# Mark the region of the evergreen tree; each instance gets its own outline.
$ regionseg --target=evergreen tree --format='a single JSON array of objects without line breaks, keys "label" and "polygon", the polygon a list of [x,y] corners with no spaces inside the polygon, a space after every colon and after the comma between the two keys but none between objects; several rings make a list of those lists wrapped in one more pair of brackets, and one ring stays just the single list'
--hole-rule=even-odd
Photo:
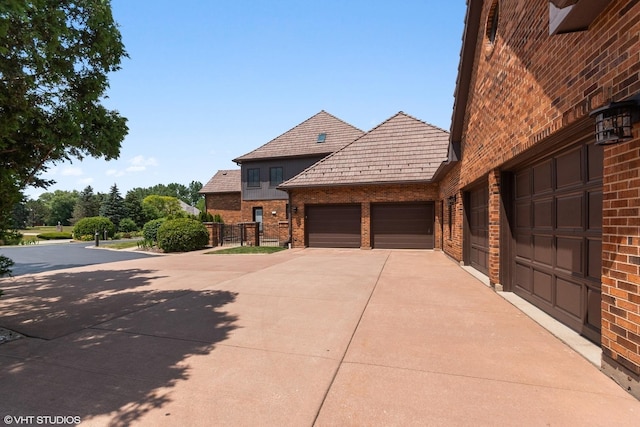
[{"label": "evergreen tree", "polygon": [[79,220],[83,218],[98,216],[100,209],[100,201],[93,192],[92,186],[88,186],[79,194],[79,198],[74,208],[72,222],[74,224]]},{"label": "evergreen tree", "polygon": [[111,188],[109,193],[106,197],[101,206],[100,211],[100,216],[106,217],[110,219],[113,224],[119,224],[122,219],[126,217],[126,212],[124,202],[124,200],[120,194],[116,184],[114,184]]},{"label": "evergreen tree", "polygon": [[125,208],[126,212],[126,217],[134,221],[139,228],[142,228],[145,222],[145,217],[144,212],[142,206],[142,200],[138,196],[136,192],[129,191],[126,195],[124,201]]}]

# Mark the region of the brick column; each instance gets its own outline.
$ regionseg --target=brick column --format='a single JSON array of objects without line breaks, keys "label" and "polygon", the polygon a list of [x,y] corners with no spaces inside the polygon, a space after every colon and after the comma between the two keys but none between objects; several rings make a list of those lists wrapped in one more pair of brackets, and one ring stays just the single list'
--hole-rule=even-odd
[{"label": "brick column", "polygon": [[488,196],[489,242],[489,264],[488,268],[490,283],[497,290],[501,291],[502,287],[499,274],[500,266],[500,208],[501,204],[500,189],[500,170],[494,169],[488,173]]},{"label": "brick column", "polygon": [[220,244],[220,240],[221,228],[222,224],[213,222],[206,222],[202,224],[204,224],[209,234],[209,246],[215,247]]},{"label": "brick column", "polygon": [[361,249],[371,249],[371,230],[370,207],[371,206],[370,202],[363,202],[361,205]]},{"label": "brick column", "polygon": [[602,250],[601,326],[602,366],[603,370],[636,397],[640,399],[640,176],[639,167],[640,140],[636,131],[636,138],[629,142],[604,148]]}]

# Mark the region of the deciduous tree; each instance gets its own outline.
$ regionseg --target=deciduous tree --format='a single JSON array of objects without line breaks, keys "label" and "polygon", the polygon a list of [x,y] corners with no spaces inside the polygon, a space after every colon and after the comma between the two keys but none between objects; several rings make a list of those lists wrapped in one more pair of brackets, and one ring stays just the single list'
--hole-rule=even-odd
[{"label": "deciduous tree", "polygon": [[22,190],[28,186],[45,188],[52,183],[41,178],[41,173],[53,164],[66,160],[81,159],[87,156],[113,159],[119,156],[121,142],[127,133],[126,119],[117,112],[103,107],[102,102],[108,83],[108,74],[119,69],[122,58],[126,56],[120,33],[113,19],[109,0],[2,0],[0,4],[0,239],[10,223],[12,207],[22,199]]}]

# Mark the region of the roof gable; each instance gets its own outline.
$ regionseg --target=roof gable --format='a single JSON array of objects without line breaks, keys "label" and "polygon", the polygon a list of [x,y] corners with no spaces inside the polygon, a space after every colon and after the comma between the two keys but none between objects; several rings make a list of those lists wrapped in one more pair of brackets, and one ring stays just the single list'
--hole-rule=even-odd
[{"label": "roof gable", "polygon": [[202,188],[199,192],[201,194],[222,193],[237,192],[241,192],[241,171],[237,169],[235,170],[219,170]]},{"label": "roof gable", "polygon": [[[288,131],[249,153],[234,159],[234,162],[239,163],[249,160],[289,157],[299,157],[313,155],[325,155],[333,152],[343,147],[363,134],[363,131],[349,124],[322,110],[318,113]],[[320,134],[325,134],[324,142],[318,142]]]},{"label": "roof gable", "polygon": [[281,185],[282,189],[301,187],[410,182],[430,182],[436,170],[447,157],[447,149],[449,138],[448,132],[419,120],[402,112],[400,112],[342,149],[330,155]]}]

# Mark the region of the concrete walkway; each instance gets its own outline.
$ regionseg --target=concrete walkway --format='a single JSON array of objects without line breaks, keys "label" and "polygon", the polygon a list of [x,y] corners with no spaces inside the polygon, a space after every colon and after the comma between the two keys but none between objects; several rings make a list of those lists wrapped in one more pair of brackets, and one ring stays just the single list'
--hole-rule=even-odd
[{"label": "concrete walkway", "polygon": [[78,416],[84,425],[205,426],[266,425],[317,426],[334,425],[581,425],[638,425],[640,403],[587,361],[441,253],[427,251],[287,250],[273,255],[205,255],[200,252],[90,266],[0,281],[6,295],[0,301],[0,325],[31,336],[0,345],[0,416]]}]

